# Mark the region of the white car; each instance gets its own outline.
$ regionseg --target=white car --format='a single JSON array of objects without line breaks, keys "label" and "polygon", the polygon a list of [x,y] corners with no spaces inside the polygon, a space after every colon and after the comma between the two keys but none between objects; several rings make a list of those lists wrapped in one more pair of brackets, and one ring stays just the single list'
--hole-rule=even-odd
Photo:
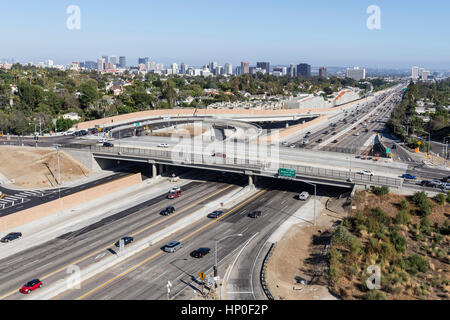
[{"label": "white car", "polygon": [[359,133],[355,133],[354,136],[359,136],[360,134]]},{"label": "white car", "polygon": [[294,144],[290,145],[290,148],[295,148],[296,146],[297,145]]},{"label": "white car", "polygon": [[72,134],[76,132],[73,130],[69,130],[65,132],[64,131],[64,136],[72,135]]},{"label": "white car", "polygon": [[287,146],[288,144],[288,142],[283,142],[282,144],[283,146]]},{"label": "white car", "polygon": [[158,147],[163,148],[168,148],[169,146],[169,145],[165,143],[162,143],[158,145]]},{"label": "white car", "polygon": [[173,193],[176,192],[181,191],[181,188],[177,186],[178,187],[172,187],[174,188],[170,189],[169,193]]},{"label": "white car", "polygon": [[372,171],[368,170],[362,170],[358,172],[358,174],[370,176],[374,176],[374,173]]},{"label": "white car", "polygon": [[303,192],[298,196],[299,200],[306,201],[309,197],[309,193],[307,192]]},{"label": "white car", "polygon": [[104,143],[109,141],[105,138],[102,138],[97,141],[99,143]]}]

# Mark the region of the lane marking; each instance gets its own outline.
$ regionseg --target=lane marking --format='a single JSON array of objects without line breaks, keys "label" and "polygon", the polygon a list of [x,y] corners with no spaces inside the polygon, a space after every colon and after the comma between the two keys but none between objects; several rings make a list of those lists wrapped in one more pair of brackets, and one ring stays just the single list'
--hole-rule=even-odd
[{"label": "lane marking", "polygon": [[[204,201],[234,186],[230,185],[226,187],[205,198],[200,199],[189,206],[179,211],[175,214],[171,216],[164,217],[160,220],[154,223],[147,227],[142,229],[137,232],[132,234],[131,236],[136,235],[148,229],[164,222],[170,218],[178,215],[195,205]],[[70,266],[78,263],[89,258],[98,253],[111,247],[114,243],[111,244],[89,254],[54,271],[46,275],[39,278],[39,279],[44,280],[57,273],[65,269]],[[2,296],[0,296],[0,300],[1,300],[17,292],[20,288],[9,292]]]},{"label": "lane marking", "polygon": [[[108,284],[134,270],[163,253],[163,251],[159,251],[159,252],[141,262],[134,266],[126,270],[99,286],[95,288],[83,295],[77,298],[76,300],[81,300],[102,288]],[[204,226],[191,233],[187,236],[178,241],[181,242],[191,237],[202,230],[211,225],[221,220],[230,214],[253,200],[257,197],[265,193],[268,190],[263,190],[258,193],[245,201],[239,205],[229,211],[223,216],[208,223]]]}]

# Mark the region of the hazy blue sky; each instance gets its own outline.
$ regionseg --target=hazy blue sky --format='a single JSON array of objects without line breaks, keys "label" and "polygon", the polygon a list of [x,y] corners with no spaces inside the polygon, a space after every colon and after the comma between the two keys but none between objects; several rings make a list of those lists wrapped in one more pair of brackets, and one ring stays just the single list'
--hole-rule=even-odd
[{"label": "hazy blue sky", "polygon": [[[190,65],[202,65],[212,61],[237,63],[241,61],[248,61],[254,64],[258,61],[269,61],[273,64],[283,64],[307,62],[315,66],[351,66],[408,68],[412,65],[418,65],[428,68],[441,68],[450,69],[450,0],[419,1],[415,0],[276,0],[230,0],[226,1],[204,0],[77,0],[43,0],[39,1],[23,0],[2,2],[0,25],[1,35],[0,59],[13,57],[22,61],[41,61],[51,58],[57,63],[67,63],[78,60],[93,60],[102,55],[126,55],[129,63],[135,65],[138,56],[148,56],[153,60],[165,63],[184,62]],[[67,15],[66,10],[69,5],[78,5],[81,10],[81,30],[67,30],[66,25]],[[381,30],[367,30],[367,7],[373,4],[381,7]]]}]

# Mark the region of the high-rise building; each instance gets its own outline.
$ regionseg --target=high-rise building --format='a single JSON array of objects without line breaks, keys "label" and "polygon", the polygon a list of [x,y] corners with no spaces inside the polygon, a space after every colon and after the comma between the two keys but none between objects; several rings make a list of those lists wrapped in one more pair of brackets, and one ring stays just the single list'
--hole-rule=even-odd
[{"label": "high-rise building", "polygon": [[93,70],[98,68],[98,66],[97,62],[93,61],[85,61],[84,64],[84,68],[89,70]]},{"label": "high-rise building", "polygon": [[117,58],[116,56],[112,56],[109,58],[109,62],[115,65],[117,65]]},{"label": "high-rise building", "polygon": [[187,64],[183,63],[181,65],[181,71],[180,69],[181,74],[186,74],[188,68]]},{"label": "high-rise building", "polygon": [[227,75],[231,75],[233,74],[233,70],[232,65],[231,63],[225,63],[224,72]]},{"label": "high-rise building", "polygon": [[241,71],[240,69],[241,74],[248,74],[250,71],[249,62],[241,62]]},{"label": "high-rise building", "polygon": [[125,68],[127,67],[126,62],[126,57],[124,56],[120,56],[119,59],[119,64],[120,68]]},{"label": "high-rise building", "polygon": [[327,76],[327,69],[324,67],[320,67],[319,70],[319,77],[323,77],[326,78]]},{"label": "high-rise building", "polygon": [[421,73],[421,80],[426,81],[428,80],[428,78],[430,75],[431,74],[430,71],[424,70]]},{"label": "high-rise building", "polygon": [[208,67],[211,72],[215,72],[213,71],[217,68],[218,64],[217,62],[210,62],[208,66]]},{"label": "high-rise building", "polygon": [[256,67],[259,68],[266,70],[266,72],[264,73],[269,74],[270,72],[270,63],[268,62],[257,62],[257,63]]},{"label": "high-rise building", "polygon": [[303,63],[298,65],[297,66],[297,76],[298,76],[306,78],[310,78],[311,76],[311,65]]},{"label": "high-rise building", "polygon": [[179,72],[177,63],[172,63],[171,67],[172,73],[173,74],[178,74],[178,72]]},{"label": "high-rise building", "polygon": [[415,66],[413,66],[412,69],[412,80],[418,80],[419,78],[419,67]]},{"label": "high-rise building", "polygon": [[139,57],[138,59],[138,63],[139,65],[142,64],[146,65],[149,60],[149,57]]},{"label": "high-rise building", "polygon": [[353,79],[357,81],[364,80],[366,77],[366,70],[364,69],[359,69],[359,67],[354,67],[353,69],[349,68],[348,68],[346,73],[346,77]]},{"label": "high-rise building", "polygon": [[292,64],[290,64],[289,71],[289,76],[291,77],[295,77],[296,70],[295,69],[294,65]]},{"label": "high-rise building", "polygon": [[104,63],[108,63],[109,61],[109,57],[107,56],[102,56],[102,59],[104,59]]},{"label": "high-rise building", "polygon": [[98,59],[97,62],[97,70],[100,71],[104,71],[104,66],[106,62],[104,58],[100,58],[102,59]]}]

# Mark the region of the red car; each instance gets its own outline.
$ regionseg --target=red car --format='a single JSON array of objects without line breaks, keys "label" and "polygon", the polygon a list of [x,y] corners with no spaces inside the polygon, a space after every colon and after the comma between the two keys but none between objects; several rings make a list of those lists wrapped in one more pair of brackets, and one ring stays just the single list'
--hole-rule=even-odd
[{"label": "red car", "polygon": [[22,287],[20,290],[21,293],[28,294],[37,289],[42,287],[42,283],[39,279],[35,279],[31,281],[30,281],[23,286]]},{"label": "red car", "polygon": [[169,199],[173,199],[177,198],[181,196],[181,191],[177,190],[179,191],[173,191],[169,193],[168,198]]}]

